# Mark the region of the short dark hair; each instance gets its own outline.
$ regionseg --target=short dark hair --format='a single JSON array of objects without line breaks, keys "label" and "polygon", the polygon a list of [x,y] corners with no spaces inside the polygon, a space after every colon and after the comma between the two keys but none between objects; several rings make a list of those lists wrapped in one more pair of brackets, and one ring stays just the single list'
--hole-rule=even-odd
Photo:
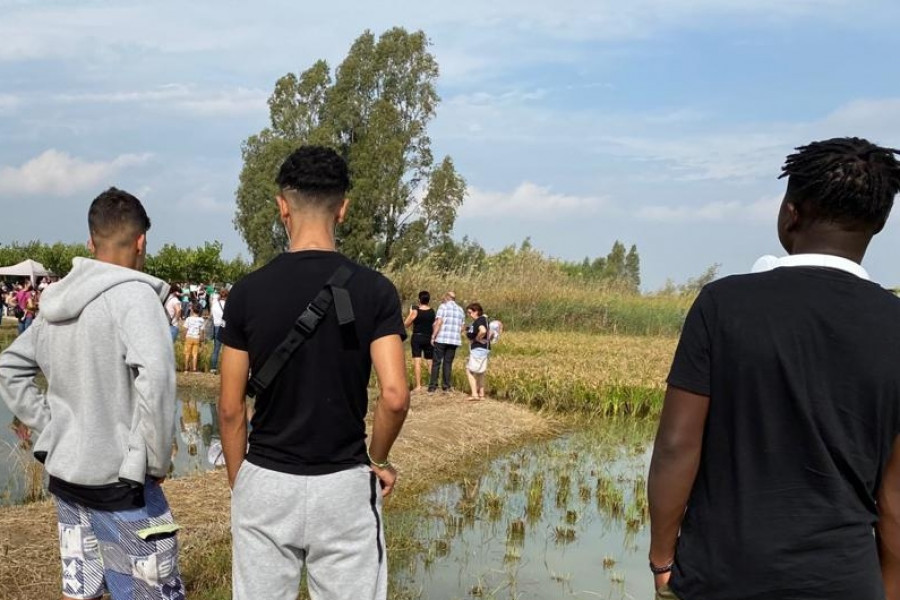
[{"label": "short dark hair", "polygon": [[420,304],[428,305],[430,301],[430,293],[427,291],[420,291],[418,295],[418,297]]},{"label": "short dark hair", "polygon": [[786,198],[810,209],[815,219],[852,224],[878,225],[884,223],[893,205],[894,197],[900,190],[900,164],[894,156],[899,150],[880,147],[862,138],[832,138],[796,148],[797,152],[788,156],[779,178],[788,177]]},{"label": "short dark hair", "polygon": [[466,311],[472,311],[477,312],[478,316],[482,316],[485,312],[480,304],[481,303],[473,302],[466,307]]},{"label": "short dark hair", "polygon": [[322,146],[304,145],[294,151],[281,165],[276,181],[283,194],[294,202],[298,201],[321,208],[334,209],[343,201],[350,186],[349,172],[346,161],[332,149]]},{"label": "short dark hair", "polygon": [[140,201],[134,196],[124,191],[114,187],[110,187],[94,199],[89,209],[88,218],[89,230],[92,238],[110,238],[133,234],[138,235],[145,233],[150,229],[151,225],[150,219]]}]

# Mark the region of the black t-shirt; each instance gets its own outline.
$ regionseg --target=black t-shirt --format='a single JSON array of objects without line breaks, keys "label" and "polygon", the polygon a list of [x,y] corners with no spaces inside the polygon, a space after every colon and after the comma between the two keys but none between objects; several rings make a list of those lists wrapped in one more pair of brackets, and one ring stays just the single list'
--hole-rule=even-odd
[{"label": "black t-shirt", "polygon": [[877,522],[876,496],[884,469],[900,427],[900,300],[877,285],[840,270],[817,267],[782,267],[766,273],[728,277],[705,287],[689,312],[668,380],[670,385],[710,397],[699,470],[684,517],[670,587],[683,600],[791,599],[882,600],[884,595],[873,528]]},{"label": "black t-shirt", "polygon": [[[310,339],[297,350],[269,387],[256,398],[247,459],[258,466],[287,473],[309,475],[332,473],[360,464],[368,464],[365,441],[365,418],[368,403],[367,390],[371,372],[370,344],[376,339],[390,335],[405,336],[398,293],[392,283],[382,275],[365,267],[354,265],[354,274],[346,287],[351,297],[355,323],[342,329],[338,323],[333,304]],[[225,305],[226,328],[222,332],[222,343],[249,353],[251,371],[260,369],[274,349],[284,340],[296,319],[341,264],[355,264],[337,252],[303,251],[282,254],[235,284]]]},{"label": "black t-shirt", "polygon": [[431,336],[433,332],[433,325],[436,318],[434,309],[428,308],[424,309],[417,306],[413,306],[412,309],[417,311],[417,315],[413,321],[413,335],[420,335]]},{"label": "black t-shirt", "polygon": [[[488,333],[489,335],[487,318],[483,315],[475,319],[468,327],[466,331],[467,338],[471,341],[470,347],[473,349],[479,348],[484,349],[488,349]],[[483,327],[485,331],[485,338],[480,341],[475,341],[480,327]]]}]

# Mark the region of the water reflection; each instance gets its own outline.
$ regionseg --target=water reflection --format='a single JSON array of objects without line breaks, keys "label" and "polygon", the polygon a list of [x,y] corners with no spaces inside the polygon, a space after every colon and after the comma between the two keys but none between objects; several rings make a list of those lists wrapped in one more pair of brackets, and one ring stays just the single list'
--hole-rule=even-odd
[{"label": "water reflection", "polygon": [[[212,398],[191,393],[181,393],[177,401],[176,432],[172,450],[173,461],[169,473],[173,478],[224,466],[216,406]],[[46,478],[42,465],[34,459],[32,453],[33,441],[31,431],[9,413],[6,406],[0,402],[0,423],[8,423],[7,427],[0,429],[0,506],[36,500],[45,497]]]},{"label": "water reflection", "polygon": [[619,423],[607,424],[518,450],[494,461],[485,473],[436,490],[428,499],[432,507],[430,517],[414,526],[412,535],[421,551],[403,562],[396,579],[402,587],[419,589],[421,598],[492,598],[496,599],[597,598],[652,598],[652,580],[645,564],[649,532],[645,474],[649,460],[652,423]]}]

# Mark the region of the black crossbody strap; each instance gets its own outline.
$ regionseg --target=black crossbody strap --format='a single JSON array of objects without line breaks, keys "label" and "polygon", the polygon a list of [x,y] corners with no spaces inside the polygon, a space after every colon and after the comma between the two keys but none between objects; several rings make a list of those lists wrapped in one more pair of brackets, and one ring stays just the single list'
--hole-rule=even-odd
[{"label": "black crossbody strap", "polygon": [[329,279],[324,286],[298,317],[289,333],[279,346],[275,349],[261,368],[250,378],[247,388],[247,396],[255,397],[264,391],[281,371],[295,351],[312,336],[333,302],[335,306],[338,322],[342,326],[352,323],[355,319],[349,293],[345,287],[355,272],[349,265],[341,265]]}]

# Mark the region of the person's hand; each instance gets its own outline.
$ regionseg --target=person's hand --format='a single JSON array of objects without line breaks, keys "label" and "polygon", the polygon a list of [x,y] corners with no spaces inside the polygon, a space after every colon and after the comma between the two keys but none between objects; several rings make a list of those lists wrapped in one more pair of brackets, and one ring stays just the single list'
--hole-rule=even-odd
[{"label": "person's hand", "polygon": [[395,484],[397,477],[397,470],[391,465],[385,468],[380,468],[374,465],[370,465],[372,470],[381,482],[382,490],[382,496],[385,497],[389,496]]},{"label": "person's hand", "polygon": [[668,584],[671,576],[671,571],[663,573],[654,575],[654,584],[657,591],[663,586]]}]

